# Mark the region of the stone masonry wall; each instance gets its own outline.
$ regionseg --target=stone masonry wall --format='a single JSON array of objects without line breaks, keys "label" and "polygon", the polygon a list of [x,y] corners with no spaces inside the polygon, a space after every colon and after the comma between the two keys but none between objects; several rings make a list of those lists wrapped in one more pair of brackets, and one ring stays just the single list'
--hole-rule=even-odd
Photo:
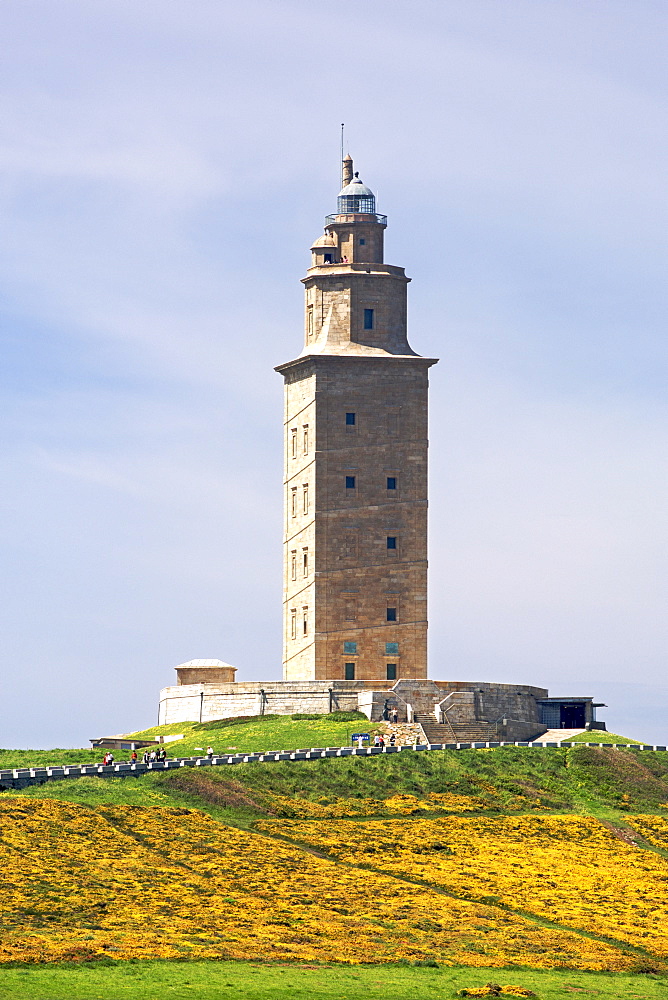
[{"label": "stone masonry wall", "polygon": [[505,715],[508,720],[509,731],[520,734],[511,738],[525,738],[525,724],[538,722],[540,717],[536,700],[547,696],[546,689],[520,685],[414,680],[402,680],[391,686],[370,679],[347,682],[342,680],[250,683],[175,685],[161,690],[159,724],[266,714],[327,713],[331,711],[361,711],[374,721],[381,718],[385,702],[390,711],[396,706],[401,723],[407,720],[409,704],[417,714],[433,712],[435,705],[447,697],[449,690],[471,695],[463,699],[464,704],[484,709],[487,715],[457,715],[456,722],[481,721],[494,722]]},{"label": "stone masonry wall", "polygon": [[[284,371],[286,383],[285,445],[284,680],[344,679],[346,663],[354,665],[355,679],[388,681],[388,664],[392,664],[396,677],[426,678],[427,672],[427,398],[429,359],[342,357],[307,358]],[[355,413],[355,424],[346,424],[346,413]],[[388,608],[394,609],[395,620],[388,621]],[[389,537],[396,540],[394,547],[387,547]]]}]

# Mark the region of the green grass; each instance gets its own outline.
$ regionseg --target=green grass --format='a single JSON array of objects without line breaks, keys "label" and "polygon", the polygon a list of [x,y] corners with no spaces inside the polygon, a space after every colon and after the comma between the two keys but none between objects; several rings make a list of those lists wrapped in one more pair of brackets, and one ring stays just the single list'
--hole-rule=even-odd
[{"label": "green grass", "polygon": [[49,750],[10,749],[0,749],[0,769],[11,768],[43,767],[52,764],[56,766],[64,765],[101,762],[104,751],[85,749],[64,749],[56,748]]},{"label": "green grass", "polygon": [[[382,725],[370,723],[361,713],[334,713],[315,717],[260,716],[239,720],[219,720],[207,723],[188,722],[155,727],[129,734],[139,739],[155,738],[159,735],[183,735],[184,739],[167,743],[166,748],[170,757],[196,756],[211,744],[216,752],[224,753],[229,751],[250,752],[266,750],[292,750],[304,748],[349,745],[351,733],[361,731],[373,733],[382,730]],[[0,749],[0,768],[42,767],[48,764],[57,765],[101,762],[104,749],[78,749],[28,750]],[[130,751],[113,750],[116,760],[128,759]]]},{"label": "green grass", "polygon": [[48,782],[42,785],[30,786],[22,790],[11,790],[3,793],[4,797],[22,797],[66,801],[93,807],[105,804],[115,804],[160,807],[174,806],[177,797],[168,789],[162,788],[158,776],[148,775],[140,778],[102,778],[94,776],[87,776],[71,780]]},{"label": "green grass", "polygon": [[641,741],[635,740],[605,731],[596,730],[581,733],[569,738],[568,743],[576,742],[613,744],[642,745]]},{"label": "green grass", "polygon": [[520,985],[532,990],[543,1000],[560,1000],[581,995],[598,997],[602,1000],[624,1000],[628,998],[665,999],[668,991],[668,980],[665,976],[588,973],[566,970],[553,971],[481,969],[456,967],[354,966],[263,965],[222,961],[177,963],[162,960],[108,965],[64,966],[38,966],[2,969],[0,976],[0,1000],[169,1000],[289,1000],[414,1000],[422,998],[448,998],[461,988],[493,982]]},{"label": "green grass", "polygon": [[211,745],[215,752],[252,752],[268,750],[292,750],[304,748],[350,745],[352,733],[363,731],[373,733],[382,729],[382,725],[370,723],[361,713],[342,713],[344,721],[337,718],[338,713],[310,718],[272,715],[251,717],[238,720],[225,719],[201,724],[195,723],[184,723],[152,728],[132,734],[139,739],[161,734],[168,735],[183,734],[184,739],[166,744],[170,756],[191,756]]}]

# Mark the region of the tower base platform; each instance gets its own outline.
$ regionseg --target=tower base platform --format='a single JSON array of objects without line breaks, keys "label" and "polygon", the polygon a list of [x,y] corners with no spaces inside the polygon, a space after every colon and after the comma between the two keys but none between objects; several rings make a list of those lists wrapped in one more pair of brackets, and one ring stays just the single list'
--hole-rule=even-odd
[{"label": "tower base platform", "polygon": [[446,736],[472,726],[483,726],[490,732],[494,728],[495,738],[506,740],[531,740],[550,728],[595,727],[595,705],[591,698],[550,698],[546,689],[533,686],[469,681],[400,680],[390,685],[377,680],[359,681],[288,681],[212,683],[186,683],[164,688],[160,695],[159,724],[214,721],[218,719],[264,715],[323,714],[339,711],[360,711],[371,721],[391,718],[395,711],[400,722],[419,722],[428,727],[438,726]]}]

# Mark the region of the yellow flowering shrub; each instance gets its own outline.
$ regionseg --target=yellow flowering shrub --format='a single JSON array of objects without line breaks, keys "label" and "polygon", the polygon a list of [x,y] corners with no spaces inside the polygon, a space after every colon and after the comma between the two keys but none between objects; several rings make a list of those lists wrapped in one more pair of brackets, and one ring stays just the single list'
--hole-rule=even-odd
[{"label": "yellow flowering shrub", "polygon": [[269,837],[228,827],[195,810],[122,806],[88,808],[56,800],[15,798],[0,801],[0,961],[36,962],[93,959],[107,954],[115,958],[218,958],[358,963],[435,959],[441,963],[497,968],[511,963],[540,968],[631,969],[634,959],[612,945],[584,938],[568,930],[545,927],[516,914],[479,902],[450,898],[431,889],[354,868]]},{"label": "yellow flowering shrub", "polygon": [[421,799],[416,796],[407,794],[397,794],[384,800],[368,798],[339,798],[332,800],[313,801],[305,799],[298,799],[275,795],[266,796],[274,812],[281,816],[310,819],[331,818],[341,818],[392,814],[409,815],[424,811],[434,812],[439,811],[468,812],[485,807],[484,803],[475,797],[450,793],[430,793]]},{"label": "yellow flowering shrub", "polygon": [[631,826],[647,841],[653,845],[662,849],[668,850],[668,820],[660,816],[648,815],[637,815],[626,818],[626,822]]},{"label": "yellow flowering shrub", "polygon": [[502,986],[490,983],[480,987],[475,987],[465,988],[457,992],[456,996],[469,997],[512,996],[519,997],[532,997],[537,994],[527,989],[515,985]]},{"label": "yellow flowering shrub", "polygon": [[[624,841],[592,817],[536,816],[452,817],[374,820],[363,823],[335,819],[326,824],[291,820],[261,822],[257,826],[312,845],[345,862],[371,867],[376,871],[396,874],[444,889],[461,898],[495,903],[546,918],[563,926],[594,933],[645,949],[656,956],[668,956],[668,859]],[[668,824],[661,817],[645,818],[642,832],[650,839],[668,836]]]}]

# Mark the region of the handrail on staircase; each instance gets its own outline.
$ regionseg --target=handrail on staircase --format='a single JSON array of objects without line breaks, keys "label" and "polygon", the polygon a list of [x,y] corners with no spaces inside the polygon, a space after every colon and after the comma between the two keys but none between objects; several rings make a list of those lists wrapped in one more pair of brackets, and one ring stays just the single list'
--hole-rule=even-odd
[{"label": "handrail on staircase", "polygon": [[442,714],[445,719],[453,737],[454,741],[457,742],[457,737],[453,726],[448,716],[447,710],[445,708],[441,707]]}]

